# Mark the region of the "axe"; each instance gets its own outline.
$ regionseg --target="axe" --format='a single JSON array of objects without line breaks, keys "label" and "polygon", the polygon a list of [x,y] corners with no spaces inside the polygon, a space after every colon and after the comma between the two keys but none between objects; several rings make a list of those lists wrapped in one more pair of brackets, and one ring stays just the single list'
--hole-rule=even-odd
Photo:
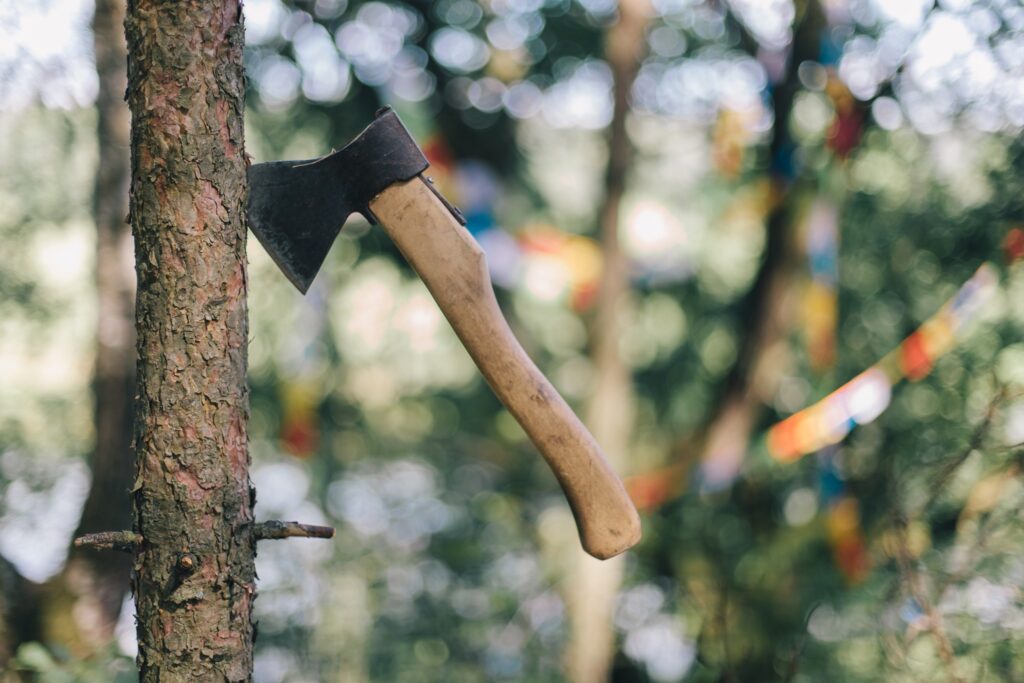
[{"label": "axe", "polygon": [[390,108],[383,108],[368,127],[343,149],[314,160],[261,163],[250,167],[249,227],[284,273],[301,292],[306,292],[348,216],[355,211],[382,227],[420,277],[498,398],[516,419],[548,463],[566,495],[576,521],[583,548],[599,560],[614,556],[633,546],[640,538],[639,516],[621,482],[608,463],[596,441],[518,343],[498,307],[481,248],[464,227],[464,218],[422,174],[429,164],[402,122]]}]

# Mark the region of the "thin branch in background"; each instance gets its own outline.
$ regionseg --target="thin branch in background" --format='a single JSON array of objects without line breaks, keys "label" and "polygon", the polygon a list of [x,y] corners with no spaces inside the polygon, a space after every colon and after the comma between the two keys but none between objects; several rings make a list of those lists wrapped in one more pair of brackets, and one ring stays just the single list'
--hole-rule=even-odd
[{"label": "thin branch in background", "polygon": [[[893,515],[892,529],[894,533],[897,563],[899,570],[899,584],[915,600],[925,616],[926,623],[922,631],[930,634],[935,640],[939,655],[951,680],[959,682],[963,680],[956,672],[952,643],[946,631],[942,615],[925,589],[923,576],[913,560],[908,533],[908,516],[898,509]],[[995,417],[1008,398],[1006,387],[1001,387],[987,407],[982,420],[972,433],[965,447],[954,457],[943,465],[932,481],[931,494],[913,517],[920,518],[925,516],[945,490],[952,478],[973,452],[980,448],[991,431]],[[946,577],[936,588],[934,594],[940,598],[953,583],[963,580],[973,562],[966,560],[960,570]],[[978,538],[971,551],[972,556],[977,554],[984,546],[995,525],[989,521],[979,532]],[[1017,461],[1010,461],[1007,472],[1017,472]],[[893,485],[893,496],[897,497],[899,486]]]},{"label": "thin branch in background", "polygon": [[982,421],[976,428],[964,449],[955,457],[944,465],[934,479],[930,488],[931,493],[919,512],[917,516],[923,516],[935,503],[944,490],[949,481],[970,455],[980,447],[989,433],[994,419],[1007,398],[1006,387],[1001,387],[989,404]]},{"label": "thin branch in background", "polygon": [[732,667],[730,640],[728,621],[729,591],[729,587],[726,583],[723,587],[718,616],[719,626],[722,642],[725,674],[722,679],[728,683],[736,680]]},{"label": "thin branch in background", "polygon": [[923,631],[930,633],[935,641],[939,655],[951,680],[957,683],[965,683],[956,671],[956,664],[951,641],[946,633],[944,621],[941,614],[934,605],[924,587],[922,577],[911,557],[907,528],[907,520],[904,514],[896,514],[893,525],[895,533],[897,550],[897,558],[902,584],[924,613],[926,621]]},{"label": "thin branch in background", "polygon": [[806,630],[798,640],[789,659],[783,679],[785,683],[792,682],[799,671],[800,660],[807,640]]},{"label": "thin branch in background", "polygon": [[896,669],[900,669],[904,667],[906,662],[906,649],[904,644],[894,633],[888,632],[883,632],[880,642],[887,661],[892,668]]},{"label": "thin branch in background", "polygon": [[[996,515],[991,512],[998,504],[1007,490],[1006,486],[1000,486],[993,497],[989,508],[990,513],[979,523],[974,541],[965,551],[966,555],[959,563],[960,567],[949,573],[937,588],[936,593],[940,600],[950,586],[966,580],[979,560],[982,552],[987,548],[987,544],[996,530],[1000,525],[996,523],[1004,521],[1007,515]],[[1001,476],[1006,480],[1018,477],[1021,472],[1020,464],[1015,459],[1002,472],[992,476]],[[1010,514],[1016,514],[1016,510],[1012,509]]]}]

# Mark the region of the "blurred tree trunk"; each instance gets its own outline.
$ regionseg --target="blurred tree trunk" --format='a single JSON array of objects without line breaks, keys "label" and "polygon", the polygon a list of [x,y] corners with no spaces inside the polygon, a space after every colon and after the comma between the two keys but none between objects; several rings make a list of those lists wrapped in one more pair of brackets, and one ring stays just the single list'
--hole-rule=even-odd
[{"label": "blurred tree trunk", "polygon": [[[702,461],[734,462],[738,466],[746,452],[760,407],[774,394],[779,377],[780,364],[775,362],[787,323],[789,293],[795,263],[793,257],[793,219],[790,198],[794,178],[788,176],[784,156],[791,153],[788,127],[795,96],[799,89],[798,66],[805,61],[818,59],[826,18],[818,0],[797,1],[793,38],[783,75],[772,91],[774,120],[769,148],[771,201],[766,223],[766,241],[764,253],[752,286],[739,305],[739,318],[741,322],[740,349],[737,358],[726,379],[721,396],[705,433]],[[745,42],[757,45],[749,38]]]},{"label": "blurred tree trunk", "polygon": [[[134,276],[131,235],[127,223],[129,172],[129,112],[124,102],[126,57],[123,3],[116,0],[97,0],[93,20],[94,47],[98,80],[97,109],[97,164],[93,200],[93,216],[96,227],[97,344],[93,380],[95,442],[91,461],[92,481],[76,535],[126,527],[130,520],[130,502],[127,494],[131,483],[132,453],[132,399],[134,392]],[[14,567],[0,559],[0,665],[7,661],[19,643],[37,639],[67,647],[75,656],[84,657],[111,641],[127,590],[132,561],[121,553],[100,553],[72,546],[63,571],[45,584],[36,586],[19,575]]]},{"label": "blurred tree trunk", "polygon": [[[96,226],[97,343],[93,380],[95,440],[91,464],[92,482],[75,536],[106,530],[126,528],[130,521],[130,501],[128,497],[132,467],[132,398],[134,394],[134,276],[131,235],[127,222],[129,175],[129,111],[123,100],[126,84],[126,50],[124,36],[124,5],[120,0],[97,0],[93,22],[94,47],[99,85],[96,103],[98,154],[93,201],[93,215]],[[45,586],[42,610],[42,638],[48,642],[58,642],[81,657],[110,642],[127,592],[131,561],[125,554],[72,547],[63,572]]]},{"label": "blurred tree trunk", "polygon": [[244,85],[242,55],[244,39],[240,0],[130,0],[128,7],[128,102],[133,116],[131,207],[138,277],[137,331],[138,369],[136,412],[137,477],[133,486],[135,531],[144,539],[136,550],[133,581],[137,615],[141,682],[251,681],[255,584],[253,523],[247,442],[248,398],[246,386],[247,332],[245,240],[246,166],[243,144]]},{"label": "blurred tree trunk", "polygon": [[[621,476],[628,465],[627,458],[634,421],[634,400],[631,374],[622,357],[619,342],[621,330],[630,310],[629,265],[619,240],[619,217],[627,173],[634,156],[634,147],[627,134],[626,123],[630,93],[643,55],[650,12],[649,0],[623,0],[619,4],[619,17],[606,36],[605,55],[612,69],[614,106],[609,136],[609,155],[604,186],[604,200],[599,216],[603,267],[591,333],[594,380],[584,412],[585,421]],[[577,549],[574,565],[566,582],[570,637],[567,649],[567,667],[570,680],[576,683],[591,683],[608,680],[615,651],[612,619],[615,599],[621,581],[623,556],[600,562]]]},{"label": "blurred tree trunk", "polygon": [[39,586],[24,578],[10,562],[0,555],[0,683],[11,683],[21,680],[8,664],[15,654],[20,643],[39,639]]}]

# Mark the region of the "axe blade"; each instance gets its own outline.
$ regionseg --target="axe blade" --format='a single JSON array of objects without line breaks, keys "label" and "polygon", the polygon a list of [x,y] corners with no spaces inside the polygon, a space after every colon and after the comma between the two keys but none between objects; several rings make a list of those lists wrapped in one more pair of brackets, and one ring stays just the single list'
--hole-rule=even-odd
[{"label": "axe blade", "polygon": [[306,292],[320,269],[333,243],[349,215],[355,212],[361,213],[372,223],[377,222],[368,207],[371,200],[394,183],[411,179],[427,168],[427,161],[404,125],[389,107],[378,112],[373,122],[345,147],[319,159],[262,163],[251,166],[248,172],[250,191],[247,211],[250,229],[285,275],[302,293]]},{"label": "axe blade", "polygon": [[335,183],[327,171],[327,158],[304,162],[274,162],[255,165],[249,168],[250,197],[248,209],[249,227],[284,274],[302,293],[306,293],[345,221],[355,208],[344,195],[325,202],[322,198],[336,193]]}]

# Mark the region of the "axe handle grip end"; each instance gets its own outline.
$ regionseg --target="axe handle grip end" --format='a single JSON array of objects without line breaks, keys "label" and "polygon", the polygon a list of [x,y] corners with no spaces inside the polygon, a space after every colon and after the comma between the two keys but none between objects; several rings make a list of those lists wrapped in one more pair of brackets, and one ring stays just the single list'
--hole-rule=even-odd
[{"label": "axe handle grip end", "polygon": [[584,550],[598,559],[611,558],[638,543],[641,532],[639,516],[622,483],[613,470],[592,435],[524,351],[510,329],[496,301],[482,249],[421,178],[393,184],[370,202],[370,209],[424,283],[499,399],[517,420],[548,463],[564,491],[574,515]]}]

